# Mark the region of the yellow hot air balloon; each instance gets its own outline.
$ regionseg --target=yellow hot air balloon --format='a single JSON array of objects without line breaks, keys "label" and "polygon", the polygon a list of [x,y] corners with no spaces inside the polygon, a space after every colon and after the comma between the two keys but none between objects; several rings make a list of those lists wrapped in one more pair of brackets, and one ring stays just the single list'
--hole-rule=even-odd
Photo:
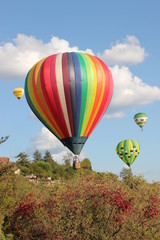
[{"label": "yellow hot air balloon", "polygon": [[24,93],[24,89],[20,87],[16,88],[13,90],[13,93],[17,99],[21,99],[21,97],[22,97]]}]

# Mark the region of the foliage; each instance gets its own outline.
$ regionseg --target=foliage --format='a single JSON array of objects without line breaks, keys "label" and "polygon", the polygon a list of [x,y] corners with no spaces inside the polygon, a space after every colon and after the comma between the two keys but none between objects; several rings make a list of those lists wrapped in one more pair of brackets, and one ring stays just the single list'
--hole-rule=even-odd
[{"label": "foliage", "polygon": [[42,161],[42,155],[40,151],[38,150],[36,150],[33,154],[33,160],[34,162],[38,161]]},{"label": "foliage", "polygon": [[0,144],[4,143],[7,139],[8,141],[9,136],[4,137],[2,136],[0,140]]},{"label": "foliage", "polygon": [[87,158],[86,158],[82,160],[81,163],[81,167],[85,169],[91,170],[92,168],[90,160]]},{"label": "foliage", "polygon": [[28,155],[24,152],[19,153],[16,157],[17,159],[16,163],[18,163],[16,164],[23,166],[27,166],[25,167],[29,166],[30,163]]},{"label": "foliage", "polygon": [[73,158],[73,154],[72,153],[68,153],[68,152],[63,156],[63,160],[66,166],[70,167],[71,166],[71,162]]},{"label": "foliage", "polygon": [[30,183],[25,176],[18,176],[14,174],[14,164],[7,164],[0,167],[0,222],[2,229],[0,232],[0,239],[24,239],[28,240],[37,239],[49,239],[80,240],[84,239],[88,240],[92,239],[97,240],[103,239],[104,240],[124,240],[140,240],[138,239],[156,240],[160,240],[160,182],[154,182],[151,184],[144,180],[142,176],[134,176],[131,172],[122,170],[120,177],[115,174],[107,172],[96,172],[83,168],[77,171],[73,170],[73,168],[64,164],[60,165],[52,161],[43,161],[30,162],[27,166],[19,165],[24,172],[29,172],[44,177],[48,177],[50,173],[52,177],[52,185]]},{"label": "foliage", "polygon": [[110,173],[98,173],[91,171],[89,177],[87,172],[82,170],[72,172],[72,177],[65,181],[61,179],[56,181],[48,188],[39,186],[41,193],[40,195],[37,187],[33,189],[27,194],[23,192],[22,199],[10,205],[10,210],[6,213],[4,218],[3,229],[5,236],[12,234],[14,239],[63,239],[67,240],[84,239],[88,240],[93,239],[97,240],[101,239],[108,240],[116,239],[135,240],[144,239],[151,240],[149,239],[160,240],[160,183],[149,184],[140,177],[132,176],[134,184],[132,188],[124,182],[119,180],[117,175]]},{"label": "foliage", "polygon": [[52,166],[55,165],[56,165],[56,163],[53,159],[51,153],[47,150],[46,149],[43,159],[45,162],[49,162]]}]

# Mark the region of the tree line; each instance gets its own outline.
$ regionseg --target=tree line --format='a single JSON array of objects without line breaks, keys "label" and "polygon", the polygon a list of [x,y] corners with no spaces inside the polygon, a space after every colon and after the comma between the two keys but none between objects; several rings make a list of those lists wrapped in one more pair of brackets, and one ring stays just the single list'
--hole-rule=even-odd
[{"label": "tree line", "polygon": [[[74,156],[70,153],[66,153],[63,157],[62,162],[62,164],[57,163],[53,158],[51,153],[47,150],[45,152],[43,156],[42,157],[42,153],[38,150],[35,150],[33,154],[33,159],[31,160],[28,155],[28,154],[24,152],[20,152],[16,157],[16,164],[18,168],[19,166],[22,175],[26,176],[31,174],[35,175],[39,177],[51,177],[52,179],[67,178],[68,178],[74,175],[74,171],[72,165],[71,165],[73,157]],[[91,162],[88,158],[84,158],[81,162],[81,169],[86,170],[92,170]]]}]

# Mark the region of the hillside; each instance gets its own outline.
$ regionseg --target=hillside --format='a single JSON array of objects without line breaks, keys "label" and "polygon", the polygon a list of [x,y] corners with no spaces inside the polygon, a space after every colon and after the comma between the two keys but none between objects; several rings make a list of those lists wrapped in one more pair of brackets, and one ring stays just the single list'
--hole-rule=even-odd
[{"label": "hillside", "polygon": [[1,232],[0,239],[23,239],[27,240],[38,239],[50,239],[79,240],[83,239],[87,240],[94,239],[100,240],[103,239],[110,240],[114,239],[129,240],[149,239],[160,240],[160,183],[156,182],[151,184],[144,180],[142,176],[133,176],[130,171],[123,170],[120,177],[111,173],[100,173],[87,169],[83,168],[79,170],[73,170],[70,166],[66,167],[61,177],[55,178],[49,186],[45,182],[33,183],[28,180],[25,175],[14,175],[13,164],[9,163],[0,167],[0,212]]}]

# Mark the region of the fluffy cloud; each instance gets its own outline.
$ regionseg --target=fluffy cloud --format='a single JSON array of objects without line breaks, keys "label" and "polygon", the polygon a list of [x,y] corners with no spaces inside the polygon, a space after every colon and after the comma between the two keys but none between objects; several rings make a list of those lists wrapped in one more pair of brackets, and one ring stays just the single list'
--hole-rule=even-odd
[{"label": "fluffy cloud", "polygon": [[43,151],[48,150],[52,150],[56,149],[56,151],[58,150],[62,150],[64,147],[62,143],[58,140],[57,139],[49,130],[46,129],[48,128],[43,127],[41,130],[34,139],[31,140],[31,144],[33,149],[37,149]]},{"label": "fluffy cloud", "polygon": [[111,49],[107,49],[102,53],[98,53],[98,56],[108,64],[111,65],[116,65],[114,64],[123,65],[130,65],[139,63],[143,62],[145,58],[147,55],[144,48],[141,47],[139,42],[137,38],[134,36],[127,36],[123,43],[118,42],[114,45],[113,45]]},{"label": "fluffy cloud", "polygon": [[112,99],[110,105],[109,110],[105,116],[110,118],[114,117],[118,118],[123,116],[123,110],[130,107],[143,105],[152,103],[153,101],[160,100],[160,88],[156,86],[151,86],[147,84],[141,79],[136,76],[133,76],[133,75],[129,69],[130,68],[124,67],[120,67],[117,65],[110,69],[111,70],[114,81],[114,90]]},{"label": "fluffy cloud", "polygon": [[[105,116],[109,118],[113,117],[115,118],[119,118],[123,116],[125,108],[139,105],[148,104],[156,100],[160,100],[160,88],[155,86],[151,86],[138,77],[132,74],[128,67],[120,66],[122,64],[135,64],[143,61],[147,54],[144,49],[140,45],[138,39],[134,36],[127,36],[123,43],[118,42],[110,49],[106,49],[101,55],[99,52],[98,56],[104,60],[108,64],[113,64],[117,63],[117,65],[114,65],[111,69],[114,81],[114,91],[112,100],[110,105],[109,110]],[[23,34],[18,34],[16,38],[11,42],[9,42],[0,46],[0,79],[19,78],[24,79],[28,70],[32,67],[34,63],[46,56],[55,53],[59,52],[72,51],[80,51],[77,46],[70,47],[69,42],[63,39],[59,39],[58,37],[52,37],[48,43],[45,43],[41,40],[39,40],[32,36],[27,36]],[[87,49],[84,51],[93,54],[92,49]]]},{"label": "fluffy cloud", "polygon": [[[54,160],[61,164],[62,162],[63,164],[63,156],[67,154],[70,151],[53,135],[47,128],[43,127],[39,133],[37,133],[37,134],[31,141],[30,148],[26,151],[30,153],[30,154],[32,153],[36,150],[38,150],[43,153],[47,150],[49,150],[51,153]],[[84,159],[85,158],[85,154],[82,152],[80,155],[80,160]]]},{"label": "fluffy cloud", "polygon": [[[64,52],[66,51],[71,52],[80,51],[77,46],[71,47],[70,48],[69,42],[63,39],[59,39],[58,37],[52,37],[50,41],[51,42],[45,43],[41,40],[39,40],[32,36],[27,36],[23,34],[18,34],[16,38],[11,42],[8,42],[2,45],[0,45],[0,79],[24,79],[29,69],[38,61],[44,57],[53,54],[60,52]],[[87,52],[91,54],[93,54],[92,50],[86,48],[85,52]]]}]

